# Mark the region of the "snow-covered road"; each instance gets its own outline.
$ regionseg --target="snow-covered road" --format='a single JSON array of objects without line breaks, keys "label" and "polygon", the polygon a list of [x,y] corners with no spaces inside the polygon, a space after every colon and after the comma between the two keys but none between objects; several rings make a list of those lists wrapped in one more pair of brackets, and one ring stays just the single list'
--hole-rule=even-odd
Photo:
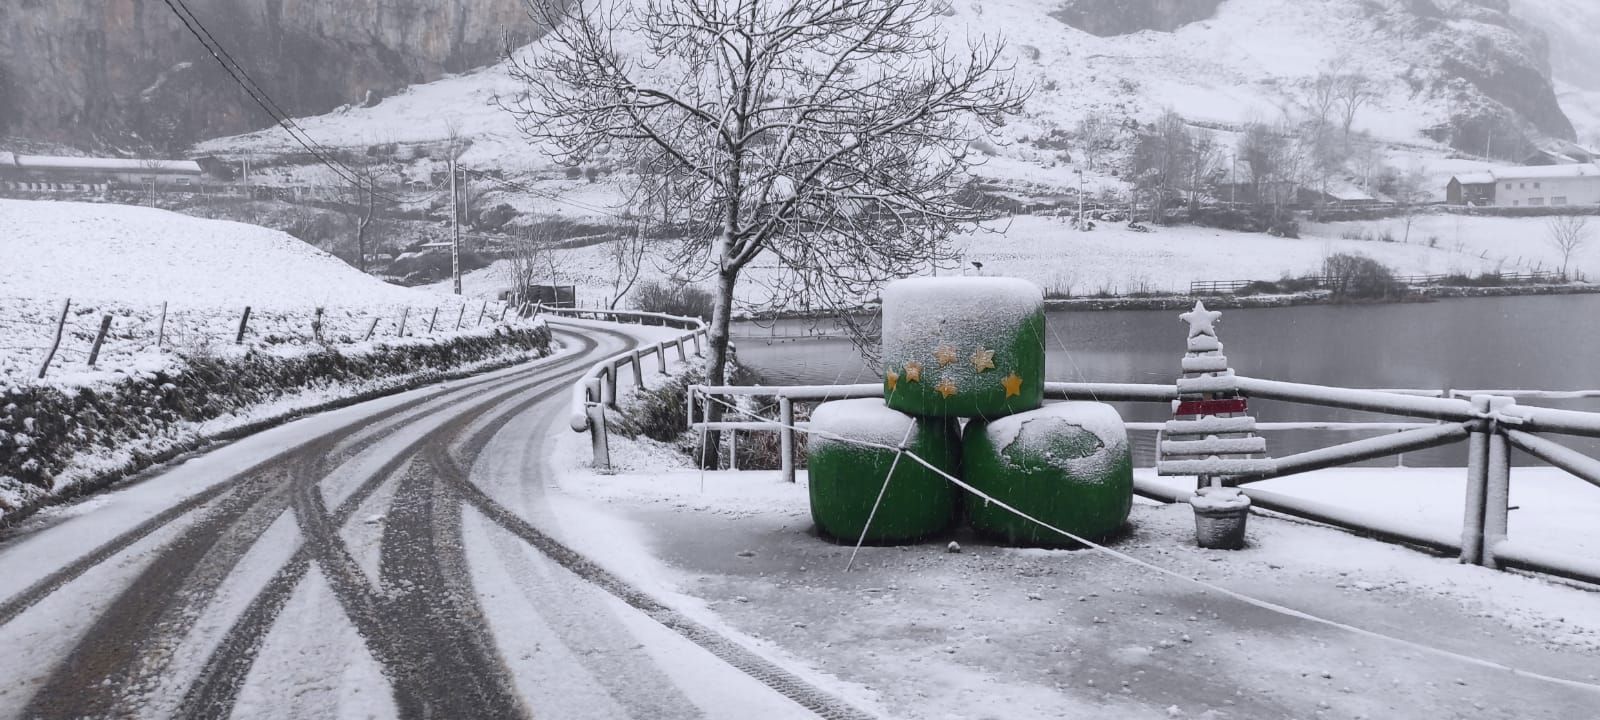
[{"label": "snow-covered road", "polygon": [[861,714],[705,626],[688,619],[567,548],[560,523],[544,501],[550,433],[563,432],[568,385],[587,364],[638,343],[634,335],[588,327],[556,332],[568,350],[546,360],[307,418],[149,474],[117,491],[40,514],[0,540],[0,717],[389,717],[726,718],[855,717]]}]

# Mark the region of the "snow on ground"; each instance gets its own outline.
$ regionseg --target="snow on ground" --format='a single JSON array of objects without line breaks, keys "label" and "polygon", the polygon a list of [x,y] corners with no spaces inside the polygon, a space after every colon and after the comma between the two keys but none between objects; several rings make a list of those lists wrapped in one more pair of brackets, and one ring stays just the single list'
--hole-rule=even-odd
[{"label": "snow on ground", "polygon": [[[1354,222],[1314,226],[1299,240],[1193,226],[1152,227],[1149,233],[1130,231],[1125,225],[1108,223],[1091,232],[1077,232],[1057,217],[1019,216],[992,228],[998,232],[980,231],[956,239],[963,252],[961,273],[972,273],[971,261],[983,263],[983,275],[1022,277],[1050,291],[1085,296],[1104,291],[1119,294],[1142,292],[1187,292],[1191,280],[1272,279],[1318,273],[1326,256],[1350,251],[1371,256],[1402,274],[1479,273],[1503,267],[1507,272],[1518,268],[1513,254],[1502,266],[1501,258],[1515,251],[1519,238],[1544,230],[1543,220],[1506,220],[1508,230],[1501,234],[1479,224],[1496,218],[1460,218],[1467,227],[1482,227],[1483,240],[1458,249],[1442,238],[1436,247],[1428,247],[1425,239],[1441,231],[1436,227],[1456,216],[1418,216],[1410,243],[1349,240],[1339,237],[1340,232],[1365,227]],[[577,285],[580,303],[591,305],[610,299],[615,268],[606,244],[554,252],[559,283]],[[508,286],[503,262],[463,275],[464,295],[492,298]],[[759,280],[769,259],[762,257],[748,270],[740,291],[743,298],[758,299]],[[641,274],[644,279],[665,280],[676,270],[663,257],[648,258]],[[448,282],[427,287],[436,291],[448,289]]]},{"label": "snow on ground", "polygon": [[[1563,258],[1551,240],[1547,218],[1516,218],[1469,216],[1449,214],[1424,214],[1415,216],[1410,231],[1410,243],[1416,245],[1434,244],[1451,259],[1428,272],[1454,272],[1458,258],[1462,269],[1480,268],[1508,272],[1557,271]],[[1302,232],[1327,237],[1339,237],[1346,234],[1363,235],[1375,238],[1388,234],[1400,241],[1405,235],[1405,221],[1402,217],[1382,220],[1303,224]],[[1592,218],[1588,231],[1589,241],[1574,252],[1571,269],[1590,275],[1600,274],[1600,222]],[[1358,242],[1357,247],[1370,248],[1391,244],[1379,242]]]},{"label": "snow on ground", "polygon": [[189,307],[244,307],[263,309],[419,304],[436,301],[423,293],[388,284],[357,271],[339,259],[285,233],[249,224],[196,218],[162,210],[122,205],[0,199],[0,257],[6,257],[8,268],[0,277],[0,298],[71,298],[152,305],[166,301]]},{"label": "snow on ground", "polygon": [[[170,369],[175,356],[156,347],[159,334],[164,348],[204,354],[241,351],[233,344],[244,308],[251,307],[245,347],[290,354],[321,347],[311,336],[315,307],[323,307],[323,338],[359,353],[369,328],[376,340],[398,341],[402,314],[408,314],[407,341],[424,334],[434,309],[439,311],[435,338],[453,333],[458,318],[464,330],[498,318],[479,301],[468,305],[446,294],[396,287],[360,272],[338,259],[284,233],[248,224],[202,219],[149,208],[103,204],[0,200],[0,256],[8,261],[0,283],[0,380],[32,379],[48,351],[65,301],[72,300],[64,336],[47,381],[68,385],[85,385],[124,373]],[[87,368],[88,354],[103,314],[114,318],[95,371]],[[162,302],[167,303],[165,328],[161,328]]]},{"label": "snow on ground", "polygon": [[[1404,646],[1280,616],[1124,564],[1097,553],[999,548],[962,532],[960,554],[946,553],[943,540],[908,547],[864,548],[855,572],[842,571],[851,549],[827,543],[811,534],[804,472],[795,485],[781,482],[776,472],[698,472],[660,445],[611,438],[615,475],[588,470],[586,438],[559,428],[556,444],[570,540],[608,566],[623,569],[678,606],[751,637],[765,651],[873,692],[892,717],[1512,717],[1566,717],[1592,706],[1594,693],[1525,681]],[[1232,554],[1197,549],[1188,508],[1139,503],[1118,549],[1170,569],[1300,610],[1417,643],[1584,682],[1600,681],[1600,595],[1545,580],[1486,570],[1300,522],[1264,516],[1252,517],[1249,549]],[[1342,498],[1369,496],[1376,479],[1356,478]],[[1317,477],[1320,487],[1350,479],[1331,471]]]}]

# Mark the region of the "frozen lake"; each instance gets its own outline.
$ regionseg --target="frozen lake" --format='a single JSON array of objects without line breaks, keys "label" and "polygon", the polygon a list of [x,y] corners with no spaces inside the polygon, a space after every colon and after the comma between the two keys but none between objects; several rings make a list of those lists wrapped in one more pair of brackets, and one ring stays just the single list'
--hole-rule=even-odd
[{"label": "frozen lake", "polygon": [[[1427,303],[1225,310],[1217,329],[1232,367],[1242,375],[1298,382],[1369,388],[1542,389],[1600,389],[1600,294],[1457,299]],[[1173,383],[1184,351],[1184,327],[1176,311],[1132,311],[1052,312],[1048,318],[1047,377],[1057,381]],[[740,359],[770,384],[873,382],[881,377],[846,340],[772,340],[747,336],[770,331],[747,324],[735,328]],[[1262,401],[1251,406],[1260,421],[1378,419],[1368,414]],[[1268,432],[1270,452],[1280,455],[1364,436],[1356,433]],[[1407,465],[1463,465],[1464,444],[1405,456]],[[1166,420],[1170,411],[1162,404],[1117,404],[1126,420]],[[1136,463],[1151,465],[1153,435],[1135,438]],[[812,321],[781,321],[772,332],[796,334],[818,324]],[[1539,402],[1551,406],[1600,411],[1600,402]],[[1600,444],[1564,437],[1562,441],[1595,454]],[[820,321],[820,328],[831,329],[831,321]],[[1371,464],[1394,464],[1392,459]]]}]

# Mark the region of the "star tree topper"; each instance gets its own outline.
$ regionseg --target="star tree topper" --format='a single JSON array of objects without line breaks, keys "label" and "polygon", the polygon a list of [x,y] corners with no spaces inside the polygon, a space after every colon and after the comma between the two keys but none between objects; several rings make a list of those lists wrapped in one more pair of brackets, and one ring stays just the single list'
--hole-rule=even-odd
[{"label": "star tree topper", "polygon": [[1189,325],[1188,338],[1194,338],[1200,336],[1216,337],[1215,324],[1220,317],[1222,313],[1218,311],[1210,311],[1205,308],[1202,302],[1197,300],[1193,309],[1180,315],[1180,319]]}]

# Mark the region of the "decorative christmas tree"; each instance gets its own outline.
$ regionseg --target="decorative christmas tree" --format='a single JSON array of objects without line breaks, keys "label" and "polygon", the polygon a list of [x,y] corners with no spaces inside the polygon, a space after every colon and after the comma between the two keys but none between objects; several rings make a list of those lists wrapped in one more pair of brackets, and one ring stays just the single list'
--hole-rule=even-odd
[{"label": "decorative christmas tree", "polygon": [[1195,475],[1198,487],[1219,486],[1228,476],[1251,475],[1271,471],[1276,463],[1266,455],[1265,439],[1255,434],[1255,419],[1247,413],[1247,400],[1239,393],[1234,371],[1230,368],[1215,328],[1220,312],[1207,310],[1198,300],[1193,309],[1179,316],[1188,325],[1187,352],[1182,361],[1182,375],[1177,382],[1179,398],[1174,407],[1174,419],[1166,423],[1158,451],[1158,475]]}]

